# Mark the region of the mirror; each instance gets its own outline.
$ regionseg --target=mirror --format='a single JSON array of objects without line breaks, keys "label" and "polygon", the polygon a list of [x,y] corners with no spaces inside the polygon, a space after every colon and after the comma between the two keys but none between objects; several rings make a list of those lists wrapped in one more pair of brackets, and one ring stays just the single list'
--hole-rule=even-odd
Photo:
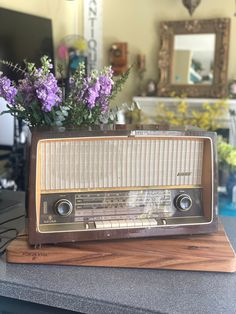
[{"label": "mirror", "polygon": [[159,57],[160,80],[158,86],[158,96],[170,96],[173,92],[178,95],[186,94],[187,97],[204,97],[221,98],[227,96],[227,75],[228,57],[229,33],[230,19],[215,19],[211,20],[198,20],[170,22],[163,22],[161,25],[161,45]]},{"label": "mirror", "polygon": [[192,35],[175,35],[174,38],[173,68],[171,84],[208,84],[212,85],[213,81],[214,54],[215,50],[215,34],[196,34]]}]

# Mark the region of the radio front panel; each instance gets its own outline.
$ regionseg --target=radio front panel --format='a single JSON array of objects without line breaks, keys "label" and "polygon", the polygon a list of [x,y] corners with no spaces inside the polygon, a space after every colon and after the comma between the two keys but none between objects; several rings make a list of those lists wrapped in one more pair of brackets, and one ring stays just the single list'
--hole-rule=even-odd
[{"label": "radio front panel", "polygon": [[89,231],[101,229],[118,229],[126,227],[132,228],[155,227],[171,224],[176,220],[180,224],[185,222],[186,212],[188,212],[187,216],[192,218],[192,221],[199,222],[199,218],[204,218],[202,207],[202,188],[190,189],[158,190],[154,189],[146,190],[120,191],[86,192],[62,194],[42,194],[41,199],[40,218],[39,231],[42,232],[56,231],[71,232],[75,230],[80,231]]}]

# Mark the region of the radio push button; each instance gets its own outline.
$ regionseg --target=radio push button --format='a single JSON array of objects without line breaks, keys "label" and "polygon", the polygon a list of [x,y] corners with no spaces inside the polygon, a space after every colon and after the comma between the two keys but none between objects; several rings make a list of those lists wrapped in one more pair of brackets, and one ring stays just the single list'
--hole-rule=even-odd
[{"label": "radio push button", "polygon": [[142,219],[142,222],[143,226],[149,226],[150,224],[149,219]]},{"label": "radio push button", "polygon": [[108,228],[108,229],[112,227],[111,221],[103,221],[103,228]]},{"label": "radio push button", "polygon": [[187,211],[191,208],[192,204],[192,200],[190,196],[186,194],[179,194],[175,199],[174,204],[175,202],[175,206],[178,210],[183,211]]},{"label": "radio push button", "polygon": [[138,219],[134,221],[135,227],[142,227],[143,226],[142,219]]},{"label": "radio push button", "polygon": [[96,221],[95,223],[95,227],[98,229],[103,229],[104,228],[103,221]]},{"label": "radio push button", "polygon": [[54,209],[57,214],[64,217],[68,216],[72,213],[73,209],[73,205],[72,204],[69,200],[65,199],[61,199],[57,201],[54,206]]},{"label": "radio push button", "polygon": [[117,220],[112,220],[111,223],[111,227],[114,228],[119,228],[120,224],[119,226],[119,221]]},{"label": "radio push button", "polygon": [[147,218],[149,219],[142,219],[142,225],[145,226],[156,226],[157,225],[157,221],[156,220],[152,218]]},{"label": "radio push button", "polygon": [[149,225],[152,226],[156,226],[157,224],[157,220],[152,218],[148,219],[149,221]]},{"label": "radio push button", "polygon": [[120,228],[124,228],[127,227],[127,223],[126,220],[119,220],[119,224]]}]

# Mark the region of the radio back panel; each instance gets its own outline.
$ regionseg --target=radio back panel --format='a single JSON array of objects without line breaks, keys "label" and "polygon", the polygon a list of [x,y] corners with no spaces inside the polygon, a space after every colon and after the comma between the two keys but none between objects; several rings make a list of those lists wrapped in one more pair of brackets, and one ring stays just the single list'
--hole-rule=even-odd
[{"label": "radio back panel", "polygon": [[215,231],[215,186],[214,133],[199,132],[181,132],[154,130],[132,130],[69,131],[50,133],[40,131],[32,134],[30,181],[30,205],[29,209],[30,227],[30,242],[35,244],[39,243],[121,238],[205,232]]}]

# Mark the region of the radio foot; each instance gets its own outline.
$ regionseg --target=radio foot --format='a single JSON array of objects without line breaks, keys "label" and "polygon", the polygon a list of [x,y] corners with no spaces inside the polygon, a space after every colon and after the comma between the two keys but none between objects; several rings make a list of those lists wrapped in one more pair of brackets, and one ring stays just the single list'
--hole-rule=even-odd
[{"label": "radio foot", "polygon": [[40,244],[35,244],[34,247],[34,249],[41,249],[42,247],[42,245]]}]

